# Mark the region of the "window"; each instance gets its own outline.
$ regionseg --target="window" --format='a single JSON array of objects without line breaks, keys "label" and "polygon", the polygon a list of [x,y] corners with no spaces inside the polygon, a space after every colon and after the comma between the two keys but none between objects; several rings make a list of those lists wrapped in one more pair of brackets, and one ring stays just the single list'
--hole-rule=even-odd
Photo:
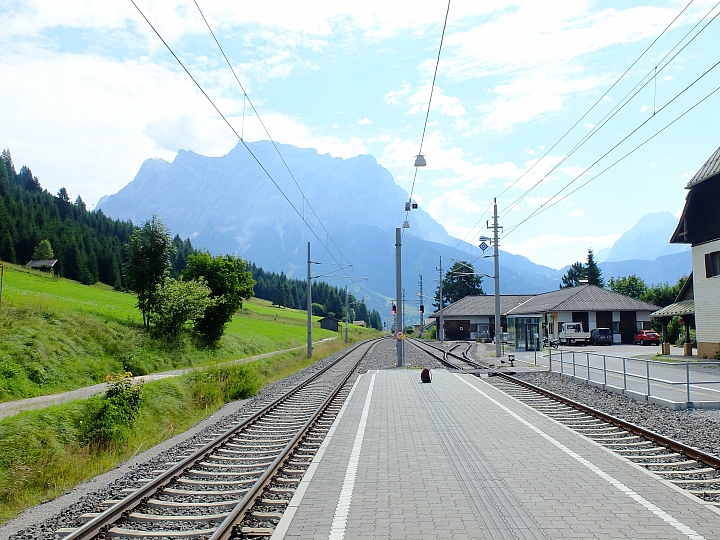
[{"label": "window", "polygon": [[720,275],[720,251],[716,251],[705,255],[705,260],[706,278],[708,278]]}]

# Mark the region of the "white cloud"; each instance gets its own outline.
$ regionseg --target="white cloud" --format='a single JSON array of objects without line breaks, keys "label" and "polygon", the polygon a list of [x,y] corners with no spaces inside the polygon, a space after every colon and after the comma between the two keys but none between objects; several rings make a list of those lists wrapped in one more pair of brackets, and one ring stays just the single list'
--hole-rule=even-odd
[{"label": "white cloud", "polygon": [[673,76],[669,75],[668,75],[663,78],[663,81],[669,81],[673,79]]},{"label": "white cloud", "polygon": [[578,261],[584,261],[587,257],[587,249],[591,248],[596,252],[604,248],[611,247],[621,235],[615,234],[595,236],[581,236],[573,237],[554,233],[528,239],[521,244],[516,244],[506,241],[501,244],[501,249],[511,253],[525,256],[534,262],[548,266],[552,268],[559,269]]},{"label": "white cloud", "polygon": [[[442,114],[457,117],[463,116],[466,111],[459,98],[451,96],[445,95],[441,88],[436,85],[432,94],[431,111],[438,111]],[[431,82],[419,88],[408,100],[411,107],[407,114],[425,113],[427,111],[428,101],[430,99],[431,87]]]},{"label": "white cloud", "polygon": [[645,105],[643,105],[642,107],[641,105],[640,112],[645,113],[648,109],[649,108]]},{"label": "white cloud", "polygon": [[569,217],[574,218],[580,218],[584,216],[584,210],[580,209],[575,209],[577,210],[574,210],[569,213]]},{"label": "white cloud", "polygon": [[[5,140],[20,163],[26,160],[45,188],[54,193],[65,185],[74,197],[79,193],[90,205],[102,195],[114,193],[132,180],[144,160],[153,156],[172,160],[180,147],[211,156],[223,155],[237,144],[237,138],[183,73],[144,60],[123,62],[89,55],[42,53],[0,57],[0,79],[17,81],[36,80],[41,73],[42,84],[5,85],[2,92],[3,102],[22,106],[5,107],[0,125],[0,139]],[[303,124],[301,120],[278,114],[263,114],[263,120],[276,140],[304,147],[313,147],[338,157],[350,157],[367,151],[360,138],[347,140],[328,136]],[[217,89],[206,87],[213,99],[239,133],[243,132],[242,102],[218,96]],[[268,139],[255,118],[246,116],[244,127],[245,140]]]},{"label": "white cloud", "polygon": [[496,86],[493,91],[497,96],[494,102],[479,106],[478,111],[487,113],[482,122],[483,128],[487,130],[504,131],[511,129],[514,125],[527,122],[542,117],[547,114],[562,109],[565,97],[571,94],[590,90],[606,82],[606,78],[602,76],[597,76],[566,78],[550,73],[534,72],[528,77],[522,77],[514,79],[510,83]]},{"label": "white cloud", "polygon": [[411,89],[411,85],[405,82],[404,81],[400,90],[394,90],[388,93],[384,97],[384,99],[387,104],[395,105],[399,105],[404,97],[410,93]]},{"label": "white cloud", "polygon": [[360,125],[369,125],[373,123],[371,120],[365,117],[366,118],[363,118],[359,119],[357,123]]}]

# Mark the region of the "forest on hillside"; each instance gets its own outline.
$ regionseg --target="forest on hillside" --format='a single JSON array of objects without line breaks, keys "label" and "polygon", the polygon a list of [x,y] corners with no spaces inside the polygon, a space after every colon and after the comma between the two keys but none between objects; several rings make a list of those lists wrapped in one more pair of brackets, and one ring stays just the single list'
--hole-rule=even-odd
[{"label": "forest on hillside", "polygon": [[[130,221],[114,220],[104,215],[101,210],[89,212],[80,194],[73,200],[64,186],[55,194],[49,193],[26,164],[17,171],[9,150],[5,149],[0,155],[0,261],[23,265],[34,259],[58,259],[58,275],[89,285],[100,282],[121,290],[128,290],[124,269],[127,262],[127,247],[131,234],[137,227]],[[255,283],[255,296],[272,302],[276,305],[305,310],[307,301],[306,281],[287,278],[284,273],[267,272],[255,264],[249,264]],[[345,292],[339,288],[315,280],[312,289],[314,315],[345,318]],[[189,254],[197,253],[189,239],[182,240],[177,234],[173,240],[174,252],[171,258],[170,276],[178,277],[185,268]],[[378,311],[368,312],[364,304],[350,295],[350,320],[364,320],[368,325],[378,329],[383,327]]]}]

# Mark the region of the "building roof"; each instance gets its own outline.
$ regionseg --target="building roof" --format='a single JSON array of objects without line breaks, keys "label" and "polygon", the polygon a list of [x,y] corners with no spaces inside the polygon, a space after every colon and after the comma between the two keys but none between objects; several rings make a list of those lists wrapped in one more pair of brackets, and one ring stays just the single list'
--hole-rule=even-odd
[{"label": "building roof", "polygon": [[[443,309],[443,317],[470,316],[495,316],[495,299],[494,295],[478,295],[476,296],[468,296],[451,304]],[[500,295],[500,309],[502,316],[519,305],[533,298],[534,295]],[[439,318],[439,311],[428,316],[428,318]]]},{"label": "building roof", "polygon": [[57,259],[52,259],[50,260],[32,260],[26,265],[30,268],[36,269],[39,268],[53,268],[58,261]]},{"label": "building roof", "polygon": [[720,146],[688,183],[685,189],[690,189],[694,187],[698,184],[720,173]]},{"label": "building roof", "polygon": [[326,316],[318,320],[318,322],[320,322],[328,320],[332,320],[338,322],[342,322],[341,320],[334,317]]},{"label": "building roof", "polygon": [[575,287],[567,288],[538,295],[510,311],[507,315],[525,315],[564,311],[656,311],[660,307],[643,301],[592,285],[581,285]]},{"label": "building roof", "polygon": [[682,300],[651,313],[651,317],[655,318],[670,317],[694,314],[695,312],[694,302],[693,298],[688,300]]}]

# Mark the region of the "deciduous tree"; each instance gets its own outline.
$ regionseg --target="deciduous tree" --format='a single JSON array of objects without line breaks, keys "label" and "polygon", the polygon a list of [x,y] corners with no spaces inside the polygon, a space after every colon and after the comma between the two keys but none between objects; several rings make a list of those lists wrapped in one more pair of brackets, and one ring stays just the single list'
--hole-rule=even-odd
[{"label": "deciduous tree", "polygon": [[169,279],[157,287],[156,296],[157,302],[154,323],[156,330],[163,335],[167,335],[172,338],[176,337],[182,328],[189,323],[194,325],[196,321],[204,316],[206,309],[214,305],[215,300],[211,298],[211,290],[207,285],[204,278],[200,277],[196,280],[192,279],[188,281]]},{"label": "deciduous tree", "polygon": [[612,277],[609,279],[608,284],[609,289],[624,295],[639,299],[647,290],[647,286],[641,278],[634,274],[624,277],[620,277],[616,279]]},{"label": "deciduous tree", "polygon": [[195,323],[195,330],[205,338],[210,344],[214,344],[222,337],[226,325],[231,319],[233,315],[242,305],[242,301],[254,295],[253,287],[255,283],[250,272],[246,270],[246,264],[244,260],[233,255],[215,256],[203,251],[189,256],[187,262],[187,266],[182,275],[185,280],[204,278],[211,291],[210,297],[214,300],[213,305],[207,307],[203,316],[197,319]]},{"label": "deciduous tree", "polygon": [[151,315],[156,310],[158,286],[163,284],[169,276],[170,260],[174,250],[171,237],[167,228],[156,214],[151,219],[143,223],[140,228],[133,232],[128,243],[127,254],[128,259],[125,269],[128,286],[136,293],[138,298],[137,307],[141,310],[144,326],[149,328]]},{"label": "deciduous tree", "polygon": [[[482,277],[476,273],[472,264],[464,261],[459,261],[454,263],[450,269],[445,274],[443,281],[443,304],[446,306],[470,295],[483,295],[485,294],[482,288]],[[435,308],[439,308],[440,291],[438,286],[435,293]]]},{"label": "deciduous tree", "polygon": [[48,260],[53,259],[54,253],[52,247],[48,239],[44,239],[39,242],[34,251],[32,257],[35,260]]}]

